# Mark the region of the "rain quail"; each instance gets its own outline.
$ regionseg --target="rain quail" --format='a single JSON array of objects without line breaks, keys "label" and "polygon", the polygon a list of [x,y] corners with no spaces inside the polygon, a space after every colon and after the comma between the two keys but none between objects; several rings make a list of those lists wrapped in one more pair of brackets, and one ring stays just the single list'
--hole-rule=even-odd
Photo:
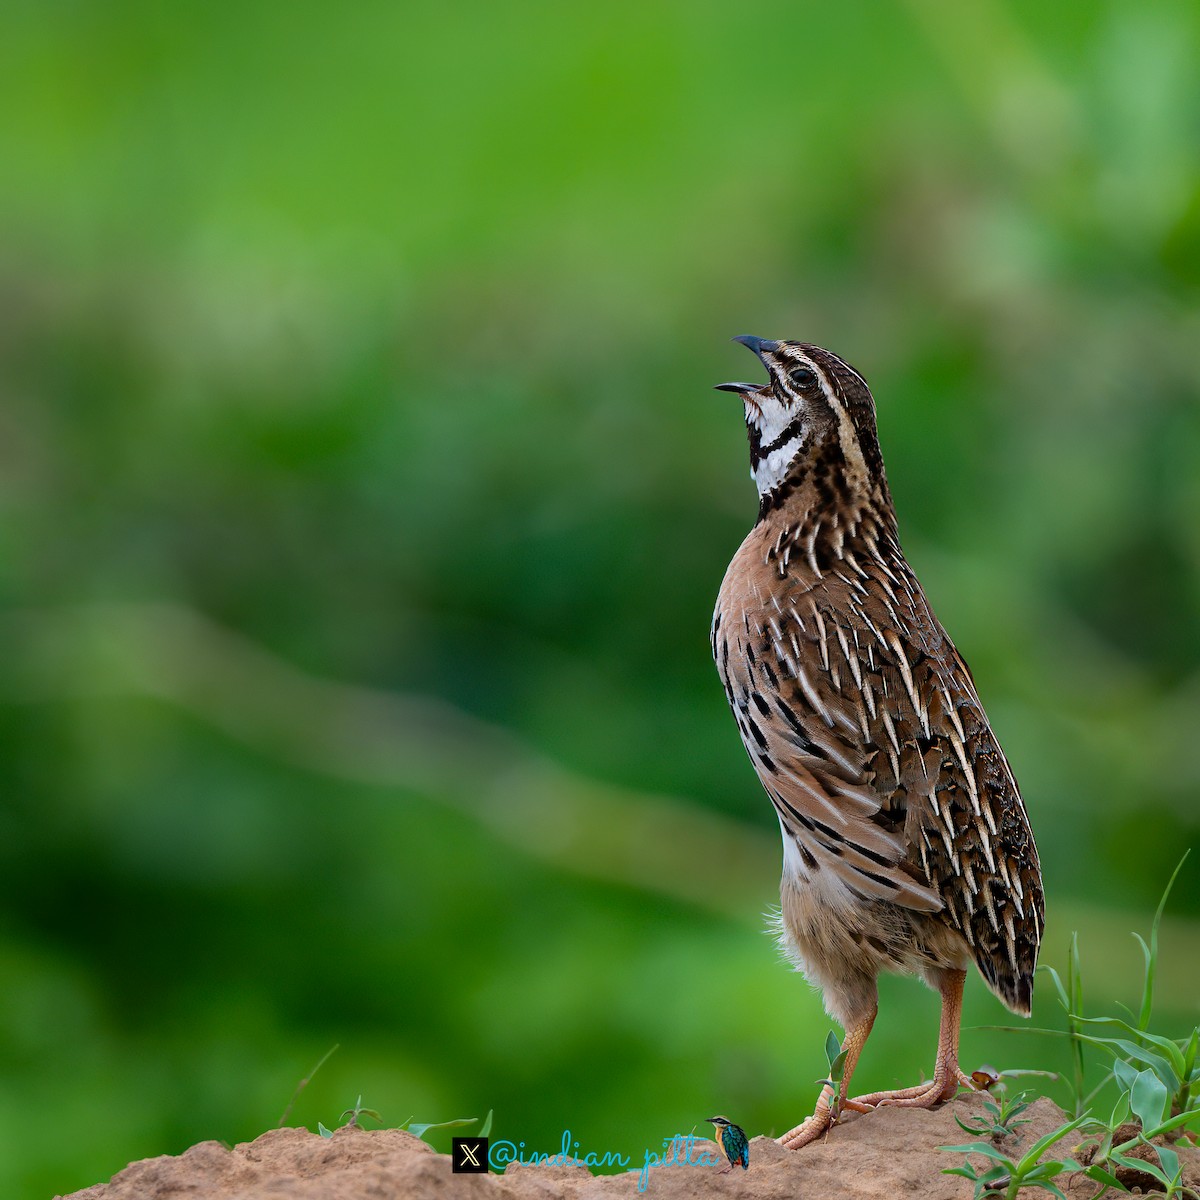
[{"label": "rain quail", "polygon": [[[956,1061],[965,971],[973,961],[989,987],[1012,1011],[1027,1015],[1045,913],[1038,855],[1015,779],[984,712],[969,670],[934,614],[901,549],[878,440],[873,398],[863,377],[835,354],[810,344],[737,337],[761,359],[769,381],[718,385],[742,397],[759,502],[758,520],[727,567],[711,625],[713,654],[746,750],[775,809],[783,839],[780,940],[789,957],[822,992],[827,1011],[845,1028],[841,1087],[825,1084],[813,1114],[779,1140],[793,1150],[821,1136],[844,1110],[867,1111],[881,1103],[928,1108],[972,1083]],[[916,974],[942,995],[941,1028],[932,1082],[848,1099],[849,1081],[877,1014],[877,975],[884,970]]]}]

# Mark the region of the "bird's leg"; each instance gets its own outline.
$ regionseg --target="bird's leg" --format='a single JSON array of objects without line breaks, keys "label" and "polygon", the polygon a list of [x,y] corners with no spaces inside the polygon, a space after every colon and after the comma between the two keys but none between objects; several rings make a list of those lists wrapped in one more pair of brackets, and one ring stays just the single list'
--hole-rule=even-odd
[{"label": "bird's leg", "polygon": [[834,1089],[829,1083],[824,1086],[812,1115],[778,1140],[786,1149],[796,1150],[815,1140],[828,1130],[835,1120],[837,1113],[847,1106],[860,1111],[857,1102],[846,1100],[848,1086],[859,1057],[872,1028],[876,1015],[876,1008],[873,1004],[868,1013],[861,1019],[850,1024],[841,1047],[846,1055],[836,1108],[834,1102]]},{"label": "bird's leg", "polygon": [[847,1103],[851,1106],[860,1106],[865,1110],[882,1105],[913,1107],[930,1107],[953,1096],[960,1085],[974,1091],[975,1085],[958,1065],[958,1046],[965,971],[945,971],[941,987],[942,1005],[938,1048],[933,1081],[900,1090],[878,1092],[858,1097]]}]

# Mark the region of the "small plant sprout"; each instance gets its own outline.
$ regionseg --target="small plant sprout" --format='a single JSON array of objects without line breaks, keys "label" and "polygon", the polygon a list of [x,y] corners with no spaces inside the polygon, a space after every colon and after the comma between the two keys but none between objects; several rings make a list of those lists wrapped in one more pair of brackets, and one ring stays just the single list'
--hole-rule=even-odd
[{"label": "small plant sprout", "polygon": [[377,1111],[363,1107],[361,1093],[357,1099],[355,1106],[344,1111],[341,1115],[340,1119],[345,1127],[356,1128],[360,1127],[359,1122],[360,1118],[366,1116],[382,1125],[383,1121],[380,1115]]},{"label": "small plant sprout", "polygon": [[987,1194],[1003,1195],[1004,1200],[1015,1200],[1021,1188],[1039,1188],[1065,1200],[1064,1194],[1053,1182],[1063,1171],[1080,1169],[1071,1159],[1042,1161],[1042,1155],[1051,1147],[1083,1124],[1086,1118],[1078,1117],[1035,1142],[1021,1159],[1011,1159],[990,1142],[980,1142],[939,1148],[946,1151],[981,1155],[992,1163],[982,1174],[969,1159],[960,1167],[944,1169],[943,1173],[963,1176],[975,1184],[975,1200]]},{"label": "small plant sprout", "polygon": [[828,1066],[828,1077],[817,1082],[823,1087],[827,1086],[832,1088],[834,1093],[833,1105],[836,1111],[842,1081],[844,1074],[847,1052],[841,1048],[839,1041],[833,1031],[828,1031],[825,1045],[825,1050]]},{"label": "small plant sprout", "polygon": [[989,1136],[996,1145],[1005,1138],[1014,1134],[1018,1126],[1029,1124],[1029,1119],[1015,1119],[1030,1106],[1032,1093],[1022,1092],[1010,1098],[999,1096],[998,1101],[989,1095],[984,1101],[985,1115],[972,1116],[965,1122],[955,1114],[955,1122],[968,1134]]},{"label": "small plant sprout", "polygon": [[825,1045],[825,1050],[829,1071],[828,1078],[819,1082],[823,1084],[838,1087],[844,1075],[844,1071],[847,1054],[842,1048],[834,1032],[828,1031]]},{"label": "small plant sprout", "polygon": [[[359,1121],[363,1117],[368,1117],[383,1126],[383,1120],[379,1113],[373,1109],[365,1108],[362,1103],[361,1093],[357,1099],[355,1106],[342,1112],[339,1119],[340,1127],[353,1129],[362,1128]],[[329,1138],[333,1137],[333,1132],[318,1121],[318,1131],[321,1137]]]}]

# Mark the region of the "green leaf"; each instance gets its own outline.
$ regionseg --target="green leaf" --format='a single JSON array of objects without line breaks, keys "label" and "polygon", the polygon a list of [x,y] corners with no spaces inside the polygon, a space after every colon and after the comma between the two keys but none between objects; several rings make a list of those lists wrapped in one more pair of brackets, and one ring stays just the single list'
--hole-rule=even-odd
[{"label": "green leaf", "polygon": [[1020,1186],[1030,1186],[1040,1188],[1049,1192],[1056,1196],[1061,1200],[1066,1200],[1064,1194],[1059,1188],[1049,1181],[1023,1181]]},{"label": "green leaf", "polygon": [[1119,1166],[1129,1170],[1144,1172],[1150,1175],[1164,1184],[1169,1182],[1161,1167],[1156,1163],[1138,1158],[1134,1158],[1114,1150],[1111,1154],[1109,1160]]},{"label": "green leaf", "polygon": [[1024,1176],[1024,1180],[1035,1181],[1040,1178],[1053,1178],[1067,1169],[1077,1169],[1077,1165],[1070,1160],[1048,1160],[1038,1164],[1031,1172]]},{"label": "green leaf", "polygon": [[[1116,1057],[1123,1055],[1131,1061],[1141,1063],[1152,1068],[1173,1092],[1182,1084],[1171,1060],[1177,1058],[1181,1067],[1183,1062],[1182,1055],[1175,1043],[1167,1042],[1174,1054],[1169,1051],[1167,1059],[1153,1050],[1126,1039],[1093,1037],[1079,1033],[1080,1039],[1107,1050]],[[1124,1023],[1112,1018],[1080,1018],[1081,1023],[1092,1024],[1111,1024],[1126,1028],[1136,1035],[1153,1042],[1167,1041],[1133,1030]]]},{"label": "green leaf", "polygon": [[494,1110],[489,1109],[488,1113],[479,1132],[479,1137],[489,1137],[493,1121],[493,1114]]},{"label": "green leaf", "polygon": [[1151,1138],[1163,1134],[1188,1123],[1200,1117],[1200,1106],[1194,1106],[1167,1120],[1152,1130],[1144,1131],[1144,1137]]},{"label": "green leaf", "polygon": [[1139,1120],[1143,1130],[1155,1128],[1163,1121],[1170,1099],[1170,1091],[1152,1070],[1146,1070],[1139,1073],[1130,1092],[1130,1107]]},{"label": "green leaf", "polygon": [[949,1175],[958,1175],[973,1181],[977,1179],[978,1175],[973,1165],[968,1162],[959,1167],[942,1169],[941,1173]]},{"label": "green leaf", "polygon": [[1097,1164],[1093,1164],[1085,1169],[1084,1173],[1087,1177],[1123,1192],[1129,1191],[1117,1178],[1103,1167]]},{"label": "green leaf", "polygon": [[825,1052],[828,1063],[831,1069],[841,1050],[841,1046],[836,1036],[833,1031],[828,1031],[825,1043]]},{"label": "green leaf", "polygon": [[976,1195],[980,1195],[986,1190],[997,1187],[1002,1184],[1007,1185],[1011,1179],[1011,1172],[1008,1166],[1002,1165],[996,1165],[977,1178]]},{"label": "green leaf", "polygon": [[979,1154],[1011,1167],[1014,1163],[1010,1159],[989,1142],[977,1142],[969,1144],[937,1147],[941,1150],[971,1154]]},{"label": "green leaf", "polygon": [[847,1057],[847,1051],[840,1051],[833,1061],[830,1065],[830,1075],[831,1081],[835,1084],[840,1084],[844,1075],[845,1065]]},{"label": "green leaf", "polygon": [[1193,1029],[1184,1051],[1184,1075],[1190,1078],[1196,1065],[1198,1053],[1200,1049],[1200,1026]]},{"label": "green leaf", "polygon": [[1185,1055],[1175,1040],[1139,1030],[1138,1037],[1161,1050],[1170,1064],[1172,1071],[1182,1078],[1187,1072]]},{"label": "green leaf", "polygon": [[332,1138],[333,1134],[333,1131],[324,1126],[321,1122],[318,1122],[318,1133],[323,1138]]},{"label": "green leaf", "polygon": [[1148,1027],[1152,1008],[1157,955],[1156,948],[1153,952],[1150,946],[1136,931],[1133,935],[1143,953],[1144,967],[1144,977],[1142,1005],[1138,1017],[1138,1028],[1144,1030]]},{"label": "green leaf", "polygon": [[1181,1169],[1179,1155],[1174,1149],[1166,1146],[1155,1146],[1156,1150],[1163,1169],[1170,1180],[1174,1182],[1180,1177]]},{"label": "green leaf", "polygon": [[339,1120],[344,1122],[348,1117],[355,1123],[363,1116],[369,1117],[381,1124],[383,1123],[382,1118],[376,1110],[365,1108],[361,1106],[361,1095],[355,1107],[343,1111],[340,1115]]},{"label": "green leaf", "polygon": [[408,1132],[412,1133],[422,1139],[428,1130],[458,1127],[473,1124],[478,1118],[464,1118],[435,1123],[411,1123],[406,1127]]},{"label": "green leaf", "polygon": [[1081,1126],[1089,1118],[1085,1115],[1076,1118],[1058,1129],[1046,1135],[1033,1144],[1020,1161],[1018,1165],[1018,1172],[1023,1174],[1035,1165],[1045,1151],[1051,1146]]},{"label": "green leaf", "polygon": [[1125,1091],[1131,1091],[1139,1073],[1132,1064],[1121,1058],[1117,1058],[1114,1063],[1113,1074],[1121,1088]]},{"label": "green leaf", "polygon": [[829,1067],[829,1078],[823,1082],[836,1088],[843,1078],[848,1051],[843,1049],[832,1031],[828,1031],[824,1047]]},{"label": "green leaf", "polygon": [[1188,1069],[1184,1053],[1174,1040],[1144,1032],[1140,1036],[1161,1050],[1169,1062],[1173,1074],[1181,1080],[1186,1077]]}]

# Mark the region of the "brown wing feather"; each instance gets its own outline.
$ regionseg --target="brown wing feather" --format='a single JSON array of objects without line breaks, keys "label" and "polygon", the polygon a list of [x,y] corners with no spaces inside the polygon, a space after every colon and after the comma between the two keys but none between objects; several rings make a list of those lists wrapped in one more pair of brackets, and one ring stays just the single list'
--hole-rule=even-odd
[{"label": "brown wing feather", "polygon": [[752,553],[731,565],[713,623],[714,653],[747,751],[810,877],[837,881],[865,900],[883,900],[919,912],[934,913],[965,937],[986,981],[1010,1007],[1027,1012],[1044,907],[1036,852],[1015,781],[981,707],[969,671],[927,604],[921,588],[900,556],[847,563],[843,571],[823,575],[791,569],[784,578],[763,576],[766,560]]}]

